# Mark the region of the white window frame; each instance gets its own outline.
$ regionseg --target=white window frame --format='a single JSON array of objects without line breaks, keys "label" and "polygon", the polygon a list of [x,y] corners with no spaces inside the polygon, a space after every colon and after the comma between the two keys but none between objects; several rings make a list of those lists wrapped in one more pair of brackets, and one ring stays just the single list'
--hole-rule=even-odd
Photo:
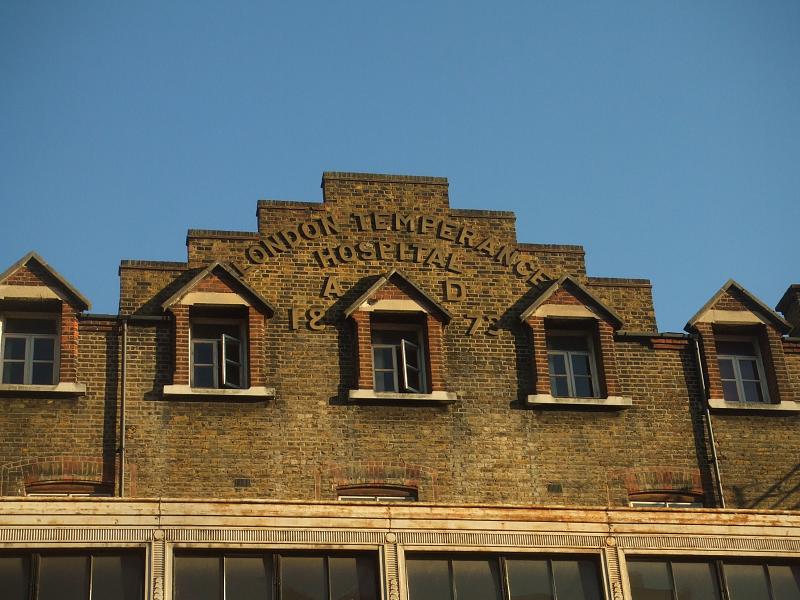
[{"label": "white window frame", "polygon": [[569,350],[553,350],[547,349],[548,365],[548,377],[554,376],[550,372],[549,357],[552,355],[558,355],[563,356],[565,361],[568,390],[568,398],[581,398],[575,395],[575,382],[571,358],[572,355],[587,356],[589,364],[592,385],[594,394],[588,397],[600,399],[601,395],[598,378],[597,362],[595,356],[595,349],[592,335],[584,331],[576,330],[547,329],[545,333],[546,341],[548,337],[580,337],[584,338],[587,344],[588,351]]},{"label": "white window frame", "polygon": [[[13,312],[0,315],[0,383],[2,383],[2,376],[5,366],[5,342],[8,337],[26,339],[26,344],[24,365],[23,384],[9,384],[11,385],[56,385],[60,379],[60,330],[61,324],[59,315],[45,312]],[[31,384],[33,360],[33,338],[48,339],[53,339],[53,376],[50,384]],[[6,322],[9,318],[13,319],[52,320],[56,329],[56,334],[19,334],[15,333],[5,334]]]},{"label": "white window frame", "polygon": [[[191,387],[195,387],[194,382],[194,348],[195,342],[213,344],[213,369],[214,387],[209,389],[244,389],[248,388],[249,373],[246,337],[245,335],[247,320],[204,317],[189,319],[189,352],[190,362],[189,366]],[[241,382],[239,386],[232,386],[227,384],[225,366],[226,361],[225,354],[225,337],[236,340],[239,344],[239,362]],[[207,325],[215,326],[235,325],[239,327],[239,339],[223,333],[220,338],[193,338],[194,325]],[[222,382],[219,381],[222,374]]]},{"label": "white window frame", "polygon": [[[372,347],[373,371],[373,389],[377,389],[378,372],[382,373],[391,371],[393,375],[393,388],[392,392],[398,392],[399,389],[397,358],[397,346],[389,344],[373,344]],[[392,369],[375,367],[375,350],[381,350],[384,349],[388,349],[391,351],[392,361]]]},{"label": "white window frame", "polygon": [[[714,335],[715,345],[718,341],[729,342],[742,342],[749,343],[754,350],[754,356],[723,354],[717,353],[717,365],[719,369],[719,360],[724,359],[731,360],[733,365],[735,381],[737,389],[738,400],[731,402],[739,402],[749,404],[766,404],[771,403],[768,386],[766,381],[767,375],[762,359],[759,340],[755,337],[751,336]],[[751,360],[755,358],[759,376],[759,382],[762,394],[763,401],[748,401],[744,393],[743,382],[739,365],[739,359]],[[720,382],[725,381],[732,381],[729,379],[723,379],[720,368]]]},{"label": "white window frame", "polygon": [[[419,345],[402,339],[400,345],[386,344],[376,344],[370,343],[372,353],[373,389],[376,389],[376,371],[388,372],[388,369],[376,369],[374,361],[374,350],[378,348],[392,348],[395,393],[427,393],[427,355],[426,351],[427,341],[423,326],[415,324],[395,323],[371,323],[371,332],[390,331],[412,331],[416,333]],[[409,387],[408,380],[406,353],[406,345],[416,348],[418,357],[420,386],[419,390]]]}]

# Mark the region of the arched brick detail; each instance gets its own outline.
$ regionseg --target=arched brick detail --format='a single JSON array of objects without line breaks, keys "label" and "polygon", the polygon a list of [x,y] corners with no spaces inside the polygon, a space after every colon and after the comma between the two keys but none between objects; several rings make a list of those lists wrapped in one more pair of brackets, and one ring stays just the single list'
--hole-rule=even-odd
[{"label": "arched brick detail", "polygon": [[629,495],[636,494],[662,492],[682,493],[700,496],[704,493],[701,480],[701,474],[699,469],[674,467],[633,467],[622,472],[622,480]]},{"label": "arched brick detail", "polygon": [[320,500],[336,499],[336,490],[341,487],[361,485],[366,486],[398,486],[417,489],[419,501],[431,502],[436,501],[436,475],[433,470],[419,465],[403,463],[376,462],[366,461],[347,464],[330,464],[321,466],[317,472],[315,486],[315,498]]},{"label": "arched brick detail", "polygon": [[0,469],[0,491],[1,495],[18,496],[25,495],[25,489],[30,485],[49,483],[76,483],[100,485],[107,486],[110,490],[114,490],[115,476],[115,466],[113,462],[107,461],[102,458],[72,455],[59,455],[55,456],[35,457],[4,464]]}]

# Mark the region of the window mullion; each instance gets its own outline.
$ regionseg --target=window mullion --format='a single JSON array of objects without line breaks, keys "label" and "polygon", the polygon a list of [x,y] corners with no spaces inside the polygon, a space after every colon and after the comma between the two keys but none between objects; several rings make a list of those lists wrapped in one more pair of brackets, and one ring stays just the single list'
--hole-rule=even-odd
[{"label": "window mullion", "polygon": [[739,397],[739,401],[743,402],[747,401],[746,397],[744,394],[744,388],[742,380],[741,370],[739,364],[741,357],[737,356],[733,356],[732,361],[734,369],[734,375],[738,393]]},{"label": "window mullion", "polygon": [[33,336],[25,336],[25,347],[24,368],[23,383],[27,385],[32,383],[33,345]]}]

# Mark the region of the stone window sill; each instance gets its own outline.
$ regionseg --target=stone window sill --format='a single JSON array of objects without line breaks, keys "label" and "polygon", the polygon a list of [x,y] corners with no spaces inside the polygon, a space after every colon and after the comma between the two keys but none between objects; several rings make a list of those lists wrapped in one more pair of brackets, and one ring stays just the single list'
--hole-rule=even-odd
[{"label": "stone window sill", "polygon": [[55,385],[32,385],[10,384],[0,384],[0,396],[31,397],[39,396],[44,397],[76,397],[86,395],[86,388],[85,384],[69,382],[62,382]]},{"label": "stone window sill", "polygon": [[354,389],[349,391],[348,397],[350,401],[355,402],[393,403],[398,404],[449,404],[457,401],[457,394],[443,391],[436,391],[424,394],[385,392],[379,392],[369,389]]},{"label": "stone window sill", "polygon": [[632,399],[628,397],[612,396],[605,398],[555,397],[549,394],[537,394],[527,396],[526,406],[537,408],[560,407],[573,407],[577,409],[592,408],[618,410],[628,408],[632,406]]},{"label": "stone window sill", "polygon": [[275,389],[262,386],[255,386],[243,389],[221,388],[194,388],[188,385],[165,385],[163,391],[163,396],[171,398],[180,397],[219,399],[248,399],[261,400],[274,398],[275,394]]},{"label": "stone window sill", "polygon": [[743,412],[772,413],[776,412],[783,413],[800,413],[800,403],[791,401],[776,403],[736,402],[731,402],[720,399],[708,399],[709,408],[717,412]]}]

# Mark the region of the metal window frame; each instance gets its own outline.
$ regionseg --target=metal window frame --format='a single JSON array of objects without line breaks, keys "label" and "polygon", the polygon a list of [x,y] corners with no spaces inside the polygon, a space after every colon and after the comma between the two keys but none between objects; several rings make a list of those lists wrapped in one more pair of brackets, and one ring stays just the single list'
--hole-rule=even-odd
[{"label": "metal window frame", "polygon": [[[397,355],[397,346],[390,344],[372,344],[373,372],[373,389],[377,389],[377,373],[392,372],[393,376],[393,390],[384,390],[382,391],[400,392],[398,376]],[[375,367],[375,351],[380,349],[388,349],[391,351],[392,361],[392,369]]]},{"label": "metal window frame", "polygon": [[[565,360],[568,391],[568,397],[574,398],[581,397],[576,395],[575,375],[573,370],[572,361],[572,356],[584,356],[588,359],[593,395],[585,397],[596,398],[600,398],[597,376],[597,371],[593,353],[591,349],[587,351],[547,350],[548,360],[550,356],[562,356]],[[562,378],[565,375],[554,375]],[[549,377],[555,377],[551,373]],[[551,386],[551,393],[553,392]]]}]

